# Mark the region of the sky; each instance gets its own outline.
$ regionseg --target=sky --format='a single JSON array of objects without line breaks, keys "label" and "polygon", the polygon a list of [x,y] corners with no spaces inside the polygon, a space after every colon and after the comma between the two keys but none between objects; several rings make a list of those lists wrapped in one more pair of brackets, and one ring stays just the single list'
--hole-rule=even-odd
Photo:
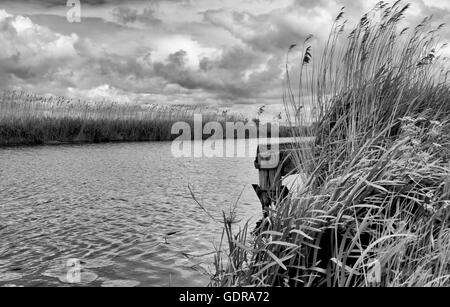
[{"label": "sky", "polygon": [[[265,105],[268,114],[272,116],[282,110],[282,84],[286,52],[290,45],[302,42],[310,34],[314,35],[313,40],[319,43],[325,41],[333,22],[341,7],[345,6],[345,16],[350,22],[358,20],[362,14],[370,10],[378,1],[324,0],[160,0],[151,1],[80,0],[80,22],[69,22],[67,15],[72,8],[67,6],[67,0],[15,0],[0,2],[0,90],[21,90],[38,94],[62,95],[78,99],[163,104],[195,104],[229,109],[248,114],[256,113],[260,106]],[[450,0],[411,0],[403,3],[411,3],[406,22],[417,24],[426,16],[433,15],[437,24],[450,20]],[[444,39],[450,39],[450,30],[445,26],[442,35]]]}]

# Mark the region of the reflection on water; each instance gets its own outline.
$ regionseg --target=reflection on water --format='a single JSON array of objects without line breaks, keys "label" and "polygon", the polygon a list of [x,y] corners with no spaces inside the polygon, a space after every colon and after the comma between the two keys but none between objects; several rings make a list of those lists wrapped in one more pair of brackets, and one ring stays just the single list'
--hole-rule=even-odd
[{"label": "reflection on water", "polygon": [[128,143],[73,146],[52,146],[0,149],[0,285],[33,286],[63,285],[68,271],[67,261],[74,258],[80,261],[82,281],[94,286],[128,285],[133,286],[202,286],[208,284],[208,277],[196,270],[201,265],[206,268],[212,257],[188,257],[188,254],[201,254],[213,251],[213,242],[219,240],[222,228],[210,218],[193,202],[187,184],[192,186],[197,197],[211,214],[220,220],[222,210],[228,210],[244,188],[237,210],[240,219],[259,218],[260,205],[249,184],[257,182],[257,172],[253,166],[253,157],[239,158],[173,158],[171,154],[171,143]]}]

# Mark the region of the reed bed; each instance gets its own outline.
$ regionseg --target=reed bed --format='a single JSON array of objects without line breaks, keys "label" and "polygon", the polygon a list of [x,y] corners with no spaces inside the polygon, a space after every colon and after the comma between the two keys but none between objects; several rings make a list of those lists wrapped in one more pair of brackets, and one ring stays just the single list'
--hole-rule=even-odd
[{"label": "reed bed", "polygon": [[[433,25],[432,18],[426,18],[416,27],[409,29],[400,27],[410,5],[398,1],[391,5],[381,2],[361,18],[350,34],[343,29],[346,22],[343,11],[338,14],[321,57],[316,62],[308,38],[300,55],[299,87],[293,85],[291,62],[287,61],[284,100],[287,114],[292,126],[300,125],[308,116],[314,116],[314,129],[315,143],[313,148],[302,148],[294,152],[298,172],[302,174],[305,182],[284,199],[279,199],[254,236],[245,236],[246,229],[233,234],[228,226],[225,231],[230,246],[215,255],[215,271],[210,285],[218,286],[450,286],[450,88],[447,59],[439,55],[443,46],[439,38],[440,25]],[[313,115],[304,113],[306,104],[314,111]],[[288,54],[292,56],[299,46],[292,45]]]},{"label": "reed bed", "polygon": [[23,92],[12,91],[0,93],[0,146],[17,145],[30,145],[60,143],[79,143],[131,141],[168,141],[173,139],[177,136],[170,133],[173,124],[180,121],[187,122],[192,128],[194,123],[194,114],[202,114],[204,124],[213,121],[223,123],[227,121],[236,122],[245,120],[241,114],[227,114],[215,109],[196,106],[172,106],[129,104],[122,104],[105,101],[90,102],[60,97],[43,97]]}]

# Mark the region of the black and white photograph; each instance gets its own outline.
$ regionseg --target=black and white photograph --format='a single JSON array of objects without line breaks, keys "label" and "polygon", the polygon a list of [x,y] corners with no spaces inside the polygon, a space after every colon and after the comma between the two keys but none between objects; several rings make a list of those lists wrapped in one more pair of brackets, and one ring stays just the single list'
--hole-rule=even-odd
[{"label": "black and white photograph", "polygon": [[450,44],[450,0],[354,1],[350,0],[0,0],[0,287],[42,288],[46,287],[93,288],[101,287],[172,288],[166,298],[179,303],[275,303],[280,299],[271,292],[274,288],[450,287]]}]

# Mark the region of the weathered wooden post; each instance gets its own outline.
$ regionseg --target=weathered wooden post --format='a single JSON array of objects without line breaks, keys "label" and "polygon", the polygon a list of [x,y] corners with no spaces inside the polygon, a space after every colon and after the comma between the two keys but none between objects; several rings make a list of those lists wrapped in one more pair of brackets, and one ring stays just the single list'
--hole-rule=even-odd
[{"label": "weathered wooden post", "polygon": [[253,187],[257,195],[261,202],[264,217],[267,217],[269,209],[272,203],[276,203],[278,199],[283,198],[288,195],[288,189],[282,185],[282,177],[290,173],[295,168],[290,157],[290,152],[292,149],[292,142],[288,142],[286,143],[282,143],[258,145],[256,156],[254,163],[259,172],[259,185],[254,183]]}]

